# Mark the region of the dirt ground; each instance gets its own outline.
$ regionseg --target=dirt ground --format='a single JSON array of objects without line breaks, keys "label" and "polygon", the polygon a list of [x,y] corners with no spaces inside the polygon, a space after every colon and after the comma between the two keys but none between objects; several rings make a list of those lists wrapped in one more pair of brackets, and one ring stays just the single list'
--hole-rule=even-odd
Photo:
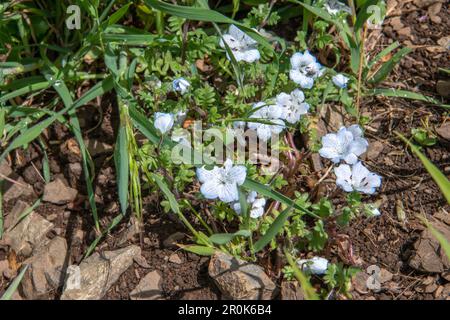
[{"label": "dirt ground", "polygon": [[[362,112],[373,120],[366,129],[371,146],[376,144],[375,156],[367,159],[367,166],[384,177],[381,191],[368,200],[382,202],[380,217],[375,219],[362,218],[352,222],[350,227],[339,232],[350,237],[354,256],[361,261],[362,270],[371,265],[377,265],[391,273],[392,277],[379,293],[352,290],[353,298],[360,299],[435,299],[443,298],[438,288],[449,282],[438,275],[421,273],[412,269],[407,263],[413,244],[423,229],[416,215],[425,213],[430,220],[437,212],[450,212],[450,207],[421,163],[395,136],[394,131],[398,131],[409,137],[411,128],[422,126],[421,119],[428,117],[431,128],[437,128],[450,119],[444,109],[406,100],[377,97],[364,99]],[[209,259],[164,246],[163,241],[176,232],[186,233],[181,242],[189,243],[189,238],[184,227],[164,214],[158,203],[158,197],[149,195],[145,199],[144,215],[145,229],[142,252],[148,264],[144,266],[134,263],[108,292],[104,299],[129,299],[129,293],[134,289],[141,278],[150,271],[159,270],[162,276],[162,288],[166,299],[221,299],[220,293],[208,276],[207,268]],[[448,51],[437,50],[440,40],[448,35],[450,29],[449,6],[444,4],[438,14],[430,15],[427,9],[414,9],[412,0],[400,4],[395,12],[386,19],[382,32],[373,31],[371,46],[375,53],[394,41],[398,41],[415,49],[400,65],[384,85],[430,93],[438,97],[436,90],[437,81],[444,78],[437,69],[450,67]],[[65,128],[55,125],[48,134],[52,142],[49,155],[52,175],[64,178],[70,186],[80,191],[77,201],[69,206],[43,203],[34,211],[56,224],[47,236],[51,238],[57,235],[65,237],[68,243],[71,264],[80,262],[85,251],[95,237],[91,215],[87,207],[85,186],[80,169],[80,159],[73,150],[73,139]],[[104,227],[119,213],[112,152],[108,150],[93,156],[96,166],[96,198]],[[108,146],[113,146],[117,117],[112,97],[106,96],[100,101],[104,120],[99,123],[101,113],[79,119],[88,119],[81,127],[94,129],[87,135],[90,141],[99,141]],[[34,168],[42,169],[41,156],[32,144],[28,150],[15,153],[13,170],[33,187],[35,195],[25,197],[31,203],[42,194],[44,185],[42,179]],[[130,224],[125,220],[98,246],[98,250],[112,250],[133,243],[139,245],[138,237],[127,237]],[[436,145],[426,149],[426,154],[446,175],[450,176],[450,142],[440,138]],[[0,261],[9,258],[10,253],[6,246],[0,246]],[[0,295],[10,281],[0,274]],[[5,203],[4,212],[10,211],[17,199]],[[325,192],[329,194],[335,193],[335,187],[329,182]],[[334,201],[337,208],[342,202],[342,197],[337,196]],[[435,290],[423,289],[433,283]],[[58,298],[58,293],[54,292],[50,299]],[[335,260],[340,254],[334,249]],[[282,279],[274,279],[278,285]],[[179,259],[172,259],[175,253]],[[89,112],[85,109],[79,112]]]}]

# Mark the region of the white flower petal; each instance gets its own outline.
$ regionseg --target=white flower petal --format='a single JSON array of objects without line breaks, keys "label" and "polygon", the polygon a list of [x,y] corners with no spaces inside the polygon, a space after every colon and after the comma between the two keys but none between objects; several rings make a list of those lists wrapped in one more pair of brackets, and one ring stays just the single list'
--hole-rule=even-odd
[{"label": "white flower petal", "polygon": [[230,179],[234,180],[237,185],[242,185],[246,179],[247,169],[245,166],[238,165],[240,166],[235,166],[230,169],[227,174]]},{"label": "white flower petal", "polygon": [[236,184],[225,184],[220,187],[218,191],[220,200],[226,203],[228,203],[239,200],[238,190]]},{"label": "white flower petal", "polygon": [[213,181],[208,181],[203,184],[200,188],[200,191],[205,198],[208,199],[215,199],[219,197],[221,189],[223,189],[222,186],[215,180],[211,180]]}]

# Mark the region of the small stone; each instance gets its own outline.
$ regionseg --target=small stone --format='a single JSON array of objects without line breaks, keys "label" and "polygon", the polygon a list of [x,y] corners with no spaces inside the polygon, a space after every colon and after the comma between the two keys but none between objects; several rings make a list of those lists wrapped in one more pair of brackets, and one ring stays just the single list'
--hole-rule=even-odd
[{"label": "small stone", "polygon": [[393,276],[393,274],[387,270],[383,268],[380,271],[380,283],[383,284],[387,282],[392,280]]},{"label": "small stone", "polygon": [[6,181],[4,186],[3,187],[3,200],[6,202],[17,199],[21,196],[30,196],[34,194],[34,191],[31,185],[27,184],[22,177],[17,177],[19,178],[14,179],[15,183],[9,182],[11,181]]},{"label": "small stone", "polygon": [[141,279],[139,283],[136,287],[130,294],[130,299],[135,300],[160,300],[163,296],[162,286],[162,282],[161,275],[156,270],[149,273],[143,278]]},{"label": "small stone", "polygon": [[367,159],[375,161],[384,149],[384,145],[383,143],[379,141],[374,141],[376,142],[370,143],[367,153]]},{"label": "small stone", "polygon": [[140,267],[148,269],[152,267],[148,264],[148,263],[146,259],[141,255],[134,257],[134,262],[136,262]]},{"label": "small stone", "polygon": [[25,212],[25,210],[29,207],[28,203],[25,202],[19,199],[11,210],[9,214],[5,217],[4,222],[4,229],[8,229],[14,226],[18,221],[21,214]]},{"label": "small stone", "polygon": [[178,255],[179,254],[174,253],[170,255],[168,261],[172,263],[178,264],[182,264],[182,261]]},{"label": "small stone", "polygon": [[177,248],[177,247],[176,243],[185,238],[185,234],[181,232],[176,232],[163,241],[163,246],[166,248]]},{"label": "small stone", "polygon": [[69,187],[64,184],[61,179],[56,179],[55,181],[51,182],[45,186],[43,198],[44,201],[62,205],[62,204],[66,204],[74,201],[78,193],[77,190]]},{"label": "small stone", "polygon": [[430,20],[434,23],[439,24],[443,21],[442,20],[438,15],[442,8],[442,3],[438,2],[435,3],[428,7],[428,14],[430,18]]},{"label": "small stone", "polygon": [[31,253],[32,249],[38,248],[45,245],[48,241],[45,236],[52,229],[54,225],[35,212],[32,212],[24,218],[12,229],[5,233],[5,239],[7,239],[11,247],[16,253],[21,254],[26,257]]},{"label": "small stone", "polygon": [[352,279],[352,283],[354,290],[361,294],[366,294],[369,292],[367,286],[367,280],[369,279],[369,275],[366,273],[362,271],[360,272],[358,272]]},{"label": "small stone", "polygon": [[404,24],[401,21],[401,16],[396,16],[398,17],[392,17],[394,18],[390,19],[390,24],[393,28],[395,31],[402,30],[400,29],[404,28]]},{"label": "small stone", "polygon": [[271,300],[275,293],[276,287],[260,266],[243,261],[228,255],[221,252],[218,252],[211,258],[208,269],[209,274],[225,297],[238,300]]},{"label": "small stone", "polygon": [[68,263],[69,261],[66,262],[67,256],[67,244],[64,238],[57,236],[50,241],[47,246],[40,249],[35,255],[24,262],[24,264],[29,264],[29,270],[26,274],[21,283],[22,291],[24,295],[27,299],[40,299],[47,298],[50,291],[55,290],[62,286],[65,272],[64,268]]},{"label": "small stone", "polygon": [[284,281],[284,279],[281,285],[281,300],[305,300],[304,294],[302,289],[300,285],[297,281]]},{"label": "small stone", "polygon": [[399,36],[403,36],[410,37],[411,35],[411,27],[405,27],[401,29],[397,31],[397,32]]},{"label": "small stone", "polygon": [[86,259],[82,261],[79,266],[69,266],[67,274],[68,274],[61,299],[62,300],[101,300],[108,290],[116,283],[118,279],[132,264],[135,257],[141,255],[141,250],[138,246],[132,245],[131,246],[113,251],[106,251],[101,254],[96,252]]},{"label": "small stone", "polygon": [[450,121],[445,123],[438,128],[437,127],[436,131],[438,134],[438,135],[447,140],[450,140]]},{"label": "small stone", "polygon": [[9,269],[9,262],[6,260],[0,260],[0,274],[3,274],[4,271],[8,269]]},{"label": "small stone", "polygon": [[[414,251],[409,261],[409,265],[418,271],[432,273],[442,273],[450,269],[450,263],[443,249],[430,231],[426,228],[421,234],[418,240],[414,244]],[[432,226],[443,235],[445,239],[450,239],[450,227],[445,224],[438,221],[431,222]]]}]

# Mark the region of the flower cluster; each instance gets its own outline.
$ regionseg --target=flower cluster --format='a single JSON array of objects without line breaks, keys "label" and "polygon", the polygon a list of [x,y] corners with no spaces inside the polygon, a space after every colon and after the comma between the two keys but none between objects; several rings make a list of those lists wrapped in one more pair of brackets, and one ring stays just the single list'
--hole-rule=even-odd
[{"label": "flower cluster", "polygon": [[[260,54],[257,48],[257,42],[245,33],[235,26],[231,25],[227,33],[223,35],[223,37],[220,41],[219,45],[223,48],[225,48],[225,42],[232,52],[237,62],[238,61],[244,61],[248,63],[254,62],[260,59]],[[231,60],[228,54],[227,52],[228,59]]]},{"label": "flower cluster", "polygon": [[197,177],[201,184],[202,184],[200,190],[203,195],[206,199],[218,199],[226,203],[234,202],[239,200],[238,186],[242,185],[246,178],[247,170],[245,166],[238,165],[234,167],[231,160],[227,159],[222,168],[215,166],[211,171],[203,167],[197,169]]},{"label": "flower cluster", "polygon": [[369,145],[367,140],[363,138],[363,133],[361,129],[358,125],[353,125],[348,128],[342,126],[338,132],[325,135],[322,139],[322,147],[319,151],[320,155],[325,158],[330,159],[333,163],[338,164],[342,160],[348,163],[341,165],[334,170],[337,179],[336,184],[347,192],[351,192],[355,191],[367,194],[373,194],[381,185],[381,177],[376,174],[369,171],[358,159],[359,156],[366,152]]},{"label": "flower cluster", "polygon": [[306,89],[310,89],[314,86],[314,82],[318,77],[322,76],[325,70],[322,65],[318,62],[316,58],[309,53],[309,51],[305,51],[304,53],[297,52],[291,57],[290,62],[291,62],[290,79],[300,86],[302,88]]},{"label": "flower cluster", "polygon": [[[250,210],[250,217],[256,219],[261,217],[264,213],[264,211],[266,203],[266,199],[258,196],[257,192],[253,191],[251,191],[248,196],[246,200],[247,200],[247,203],[251,205]],[[237,214],[241,214],[241,207],[240,202],[236,202],[232,204],[232,208],[234,209]]]}]

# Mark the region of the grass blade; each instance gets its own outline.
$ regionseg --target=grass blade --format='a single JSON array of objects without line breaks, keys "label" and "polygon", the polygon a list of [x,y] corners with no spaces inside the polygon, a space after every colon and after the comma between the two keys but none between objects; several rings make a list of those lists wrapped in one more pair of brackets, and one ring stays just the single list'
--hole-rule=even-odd
[{"label": "grass blade", "polygon": [[273,223],[270,226],[266,233],[255,243],[254,248],[254,252],[256,252],[260,251],[268,244],[272,241],[282,229],[285,223],[289,216],[292,209],[292,207],[289,207],[280,213]]},{"label": "grass blade", "polygon": [[405,90],[382,88],[377,88],[367,92],[367,95],[376,96],[380,96],[400,98],[414,100],[422,101],[431,104],[445,108],[450,109],[450,105],[445,105],[433,98],[422,94]]},{"label": "grass blade", "polygon": [[292,268],[294,272],[294,274],[296,278],[299,282],[300,284],[306,300],[319,300],[319,298],[316,292],[308,280],[308,279],[304,274],[299,268],[296,263],[293,259],[291,255],[285,250],[285,255],[289,264]]},{"label": "grass blade", "polygon": [[450,204],[450,182],[444,174],[420,151],[418,147],[413,144],[401,134],[397,132],[395,132],[398,137],[402,140],[410,147],[412,151],[421,161],[427,170],[441,190],[448,203]]}]

